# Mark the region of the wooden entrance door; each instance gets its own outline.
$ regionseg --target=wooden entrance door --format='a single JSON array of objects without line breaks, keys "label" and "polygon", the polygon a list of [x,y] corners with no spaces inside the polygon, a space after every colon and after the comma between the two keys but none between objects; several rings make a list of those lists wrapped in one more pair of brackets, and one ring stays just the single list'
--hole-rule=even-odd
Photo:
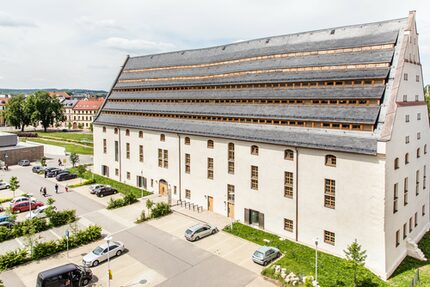
[{"label": "wooden entrance door", "polygon": [[234,204],[232,203],[228,203],[228,217],[234,219]]},{"label": "wooden entrance door", "polygon": [[159,184],[159,194],[162,196],[166,196],[167,194],[167,183],[164,181],[160,181]]},{"label": "wooden entrance door", "polygon": [[213,197],[209,196],[208,197],[208,211],[213,211]]}]

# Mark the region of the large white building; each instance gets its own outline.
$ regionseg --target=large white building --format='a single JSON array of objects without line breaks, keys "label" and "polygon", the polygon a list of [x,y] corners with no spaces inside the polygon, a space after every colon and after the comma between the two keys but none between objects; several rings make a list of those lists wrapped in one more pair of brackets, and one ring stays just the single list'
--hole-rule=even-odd
[{"label": "large white building", "polygon": [[406,18],[260,39],[216,47],[128,58],[94,123],[94,168],[97,173],[171,197],[173,203],[182,200],[312,247],[316,238],[320,240],[319,248],[329,253],[344,257],[343,249],[355,239],[367,250],[366,266],[383,278],[389,277],[407,254],[420,257],[416,244],[429,228],[429,187],[426,169],[429,165],[429,121],[423,95],[423,84],[414,11]]}]

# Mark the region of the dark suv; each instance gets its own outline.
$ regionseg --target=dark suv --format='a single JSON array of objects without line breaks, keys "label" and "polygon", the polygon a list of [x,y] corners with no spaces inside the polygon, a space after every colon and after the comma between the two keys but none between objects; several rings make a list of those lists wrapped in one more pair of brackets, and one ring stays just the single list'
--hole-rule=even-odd
[{"label": "dark suv", "polygon": [[64,170],[57,168],[48,168],[50,169],[46,169],[46,176],[50,178],[55,177],[59,174],[64,172]]},{"label": "dark suv", "polygon": [[72,179],[77,178],[77,175],[69,172],[61,172],[63,173],[59,173],[56,177],[56,180],[59,181],[63,181]]},{"label": "dark suv", "polygon": [[99,197],[102,197],[108,195],[116,194],[118,191],[115,189],[111,187],[104,187],[102,188],[98,190],[97,190],[95,194]]}]

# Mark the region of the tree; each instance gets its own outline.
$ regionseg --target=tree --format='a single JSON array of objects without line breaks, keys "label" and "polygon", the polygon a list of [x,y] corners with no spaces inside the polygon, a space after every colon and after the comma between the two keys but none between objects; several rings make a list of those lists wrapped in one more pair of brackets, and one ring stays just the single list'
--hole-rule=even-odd
[{"label": "tree", "polygon": [[354,271],[354,287],[358,286],[357,285],[357,281],[356,278],[357,270],[359,266],[363,266],[367,257],[366,252],[366,250],[361,251],[361,245],[357,243],[359,242],[355,239],[353,243],[348,246],[346,250],[344,250],[344,252],[348,261],[348,262],[353,269]]},{"label": "tree", "polygon": [[20,187],[18,178],[15,176],[14,176],[10,178],[9,187],[10,185],[10,190],[14,191],[13,192],[13,196],[15,197],[15,191]]},{"label": "tree", "polygon": [[79,161],[79,155],[74,152],[73,151],[70,155],[70,162],[71,162],[73,167],[75,167],[75,166]]},{"label": "tree", "polygon": [[149,216],[152,212],[152,209],[154,205],[154,202],[148,199],[146,202],[146,206],[148,210],[148,214]]},{"label": "tree", "polygon": [[6,121],[9,125],[13,126],[18,129],[21,129],[21,131],[24,131],[25,127],[31,123],[32,110],[29,104],[26,103],[26,99],[24,95],[17,95],[9,100],[5,108],[4,116]]},{"label": "tree", "polygon": [[67,125],[68,129],[71,129],[72,127],[72,123],[69,121]]},{"label": "tree", "polygon": [[48,127],[64,120],[64,111],[63,107],[58,98],[50,96],[47,92],[43,91],[38,91],[31,97],[31,101],[34,101],[35,109],[32,115],[32,119],[36,122],[40,122],[43,127],[46,133]]},{"label": "tree", "polygon": [[42,167],[45,167],[46,166],[46,162],[47,158],[44,156],[42,156],[41,160],[40,158],[40,163]]},{"label": "tree", "polygon": [[76,170],[78,175],[78,176],[82,178],[83,177],[85,172],[86,172],[86,167],[83,165],[79,165]]}]

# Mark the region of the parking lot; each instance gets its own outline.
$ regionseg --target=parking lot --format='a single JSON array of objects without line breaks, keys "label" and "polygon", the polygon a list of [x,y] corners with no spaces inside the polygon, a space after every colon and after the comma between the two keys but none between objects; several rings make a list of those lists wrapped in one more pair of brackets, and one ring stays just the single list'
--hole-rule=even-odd
[{"label": "parking lot", "polygon": [[[262,267],[251,262],[251,254],[257,248],[255,244],[222,232],[195,242],[187,242],[184,237],[184,231],[189,227],[202,221],[217,225],[221,229],[229,222],[227,218],[208,212],[198,213],[174,206],[175,212],[163,218],[139,224],[134,223],[145,204],[141,202],[122,208],[111,210],[105,208],[110,197],[100,198],[88,193],[88,187],[77,188],[66,194],[63,187],[71,182],[60,182],[60,194],[54,194],[55,179],[47,179],[31,172],[31,167],[13,167],[1,176],[7,179],[14,175],[18,177],[21,183],[20,190],[26,192],[31,191],[37,199],[47,202],[45,197],[38,193],[40,186],[47,186],[48,194],[56,200],[55,204],[58,209],[76,209],[79,217],[78,226],[83,227],[93,224],[101,225],[103,233],[125,243],[128,252],[110,261],[113,274],[112,286],[274,286],[260,277]],[[0,278],[7,287],[35,286],[36,275],[41,271],[70,262],[81,263],[82,257],[96,246],[104,242],[102,241],[71,250],[68,259],[65,253],[18,267],[0,274]],[[107,264],[103,263],[92,269],[95,276],[92,286],[107,286]],[[41,240],[55,239],[64,235],[67,225],[59,228],[49,230],[41,233]],[[22,247],[20,240],[16,239],[0,243],[1,252]],[[151,199],[155,201],[162,201],[166,199],[152,194]]]}]

